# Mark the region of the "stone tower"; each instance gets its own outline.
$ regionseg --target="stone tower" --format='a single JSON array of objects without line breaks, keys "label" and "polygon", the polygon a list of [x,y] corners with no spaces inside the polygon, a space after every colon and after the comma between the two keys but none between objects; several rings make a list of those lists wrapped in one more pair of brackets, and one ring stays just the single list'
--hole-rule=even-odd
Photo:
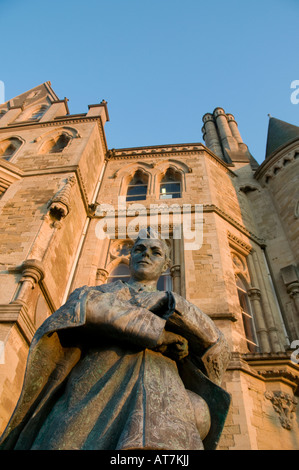
[{"label": "stone tower", "polygon": [[[67,100],[60,100],[47,82],[0,106],[0,276],[0,338],[2,349],[0,368],[0,428],[2,432],[14,408],[21,388],[29,344],[38,326],[65,301],[74,289],[83,285],[97,285],[128,276],[128,252],[139,223],[148,224],[154,208],[154,220],[161,233],[169,231],[172,247],[172,265],[159,282],[160,289],[173,289],[198,306],[214,320],[230,342],[233,354],[223,385],[232,396],[232,405],[218,449],[299,449],[298,416],[297,402],[299,371],[296,349],[299,345],[298,227],[299,210],[298,177],[299,128],[275,119],[270,118],[265,161],[259,166],[242,140],[235,117],[219,108],[203,116],[203,135],[205,143],[194,143],[115,149],[108,149],[103,126],[109,118],[106,101],[88,106],[88,113],[69,115]],[[183,207],[188,207],[188,220],[198,241],[192,245],[184,229]],[[102,235],[110,231],[110,238]],[[196,231],[198,221],[201,232]]]}]

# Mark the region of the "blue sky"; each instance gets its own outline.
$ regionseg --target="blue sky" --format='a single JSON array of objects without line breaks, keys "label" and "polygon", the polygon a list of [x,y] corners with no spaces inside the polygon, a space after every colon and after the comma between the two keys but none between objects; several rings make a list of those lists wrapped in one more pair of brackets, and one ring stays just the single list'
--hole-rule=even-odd
[{"label": "blue sky", "polygon": [[179,0],[65,0],[46,2],[34,0],[0,0],[0,22],[2,42],[0,78],[5,84],[5,100],[9,99],[48,80],[59,97],[68,97],[71,114],[88,112],[88,105],[107,99],[110,119],[105,128],[109,148],[182,143],[202,142],[202,116],[219,106],[235,116],[243,139],[259,163],[264,160],[268,125],[268,114],[299,126],[299,104],[291,103],[291,82],[299,79],[298,35],[299,0],[229,0],[225,1]]}]

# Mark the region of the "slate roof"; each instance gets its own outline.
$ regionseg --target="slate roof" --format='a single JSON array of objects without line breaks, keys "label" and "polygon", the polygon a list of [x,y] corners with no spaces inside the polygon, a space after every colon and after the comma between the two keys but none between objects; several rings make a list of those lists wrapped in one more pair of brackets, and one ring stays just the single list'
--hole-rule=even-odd
[{"label": "slate roof", "polygon": [[269,120],[268,132],[266,148],[266,154],[265,158],[269,158],[273,152],[277,150],[280,147],[298,138],[299,140],[299,127],[288,123],[278,119],[271,117]]}]

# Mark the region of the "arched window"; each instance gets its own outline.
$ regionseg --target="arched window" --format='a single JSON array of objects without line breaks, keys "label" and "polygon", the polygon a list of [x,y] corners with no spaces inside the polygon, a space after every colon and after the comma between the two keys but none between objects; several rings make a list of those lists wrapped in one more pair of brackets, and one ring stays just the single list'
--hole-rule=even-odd
[{"label": "arched window", "polygon": [[122,280],[124,282],[128,281],[130,277],[130,273],[128,264],[120,263],[113,269],[109,276],[107,280],[107,284],[108,283],[114,282],[118,280]]},{"label": "arched window", "polygon": [[13,137],[11,138],[5,139],[4,141],[0,142],[0,157],[2,157],[7,160],[10,160],[12,157],[16,152],[21,145],[23,143],[18,139],[14,137]]},{"label": "arched window", "polygon": [[126,200],[128,201],[132,201],[145,200],[146,198],[148,182],[148,178],[146,174],[145,174],[141,171],[137,171],[129,183],[127,190],[127,195]]},{"label": "arched window", "polygon": [[67,135],[63,133],[56,137],[51,139],[44,144],[41,150],[41,153],[57,153],[62,152],[62,151],[68,144],[71,138]]},{"label": "arched window", "polygon": [[169,168],[166,172],[163,178],[160,183],[160,199],[164,199],[179,198],[181,197],[181,177],[179,173],[174,171],[173,169]]},{"label": "arched window", "polygon": [[248,348],[250,352],[258,352],[258,343],[254,321],[253,315],[247,293],[246,288],[239,276],[237,279],[237,286],[239,301],[241,308],[244,330]]}]

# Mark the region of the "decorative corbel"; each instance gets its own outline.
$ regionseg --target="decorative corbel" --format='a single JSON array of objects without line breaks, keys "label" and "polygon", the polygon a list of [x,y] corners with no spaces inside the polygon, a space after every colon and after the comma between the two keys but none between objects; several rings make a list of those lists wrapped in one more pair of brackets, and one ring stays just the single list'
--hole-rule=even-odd
[{"label": "decorative corbel", "polygon": [[49,213],[54,219],[59,221],[67,216],[71,208],[70,199],[72,186],[76,183],[76,176],[71,176],[67,178],[65,185],[55,194],[55,195],[48,203]]},{"label": "decorative corbel", "polygon": [[296,406],[298,402],[296,398],[291,396],[291,395],[281,391],[269,391],[265,392],[265,398],[270,400],[272,404],[274,409],[279,415],[280,422],[283,428],[290,430],[292,429],[292,421],[294,417]]},{"label": "decorative corbel", "polygon": [[109,150],[106,152],[106,159],[109,160],[111,158],[115,156],[115,150],[114,148]]},{"label": "decorative corbel", "polygon": [[247,290],[248,297],[249,296],[253,301],[257,300],[260,301],[261,297],[261,293],[260,289],[259,289],[255,287],[252,287]]}]

